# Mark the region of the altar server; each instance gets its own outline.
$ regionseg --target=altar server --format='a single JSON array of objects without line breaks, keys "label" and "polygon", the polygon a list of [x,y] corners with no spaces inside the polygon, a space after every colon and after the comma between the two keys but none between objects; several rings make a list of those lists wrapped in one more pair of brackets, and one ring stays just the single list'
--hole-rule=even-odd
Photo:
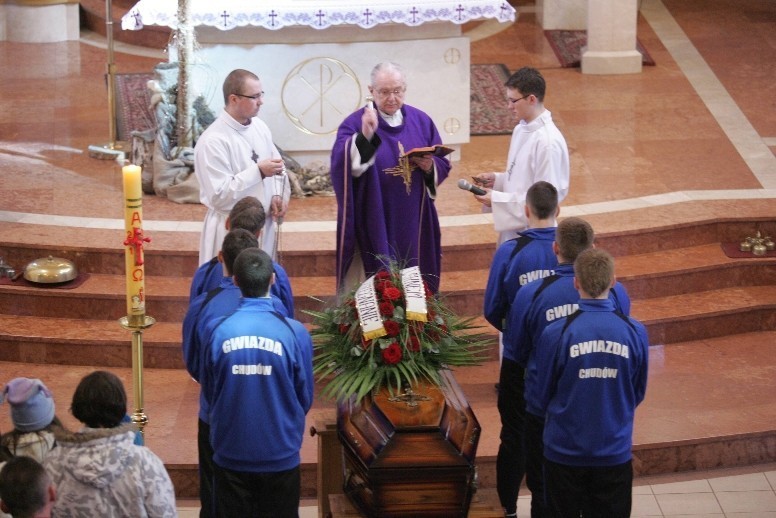
[{"label": "altar server", "polygon": [[516,237],[518,233],[527,228],[528,223],[523,210],[527,189],[541,179],[557,187],[559,203],[564,200],[569,191],[570,166],[569,153],[565,139],[553,121],[551,113],[544,106],[546,83],[540,72],[534,68],[522,67],[506,80],[506,105],[519,122],[513,130],[505,172],[491,172],[478,174],[475,180],[479,185],[487,188],[486,194],[476,197],[493,216],[495,230],[499,233],[498,245]]},{"label": "altar server", "polygon": [[226,233],[225,221],[231,209],[238,200],[249,194],[261,200],[267,215],[261,248],[271,254],[274,250],[275,238],[275,225],[286,213],[290,196],[290,186],[280,154],[273,142],[271,133],[267,125],[257,116],[263,103],[264,93],[260,79],[252,72],[241,69],[231,71],[223,83],[224,110],[214,122],[202,133],[195,145],[195,170],[200,186],[200,200],[207,209],[200,241],[199,264],[207,262],[218,253]]}]

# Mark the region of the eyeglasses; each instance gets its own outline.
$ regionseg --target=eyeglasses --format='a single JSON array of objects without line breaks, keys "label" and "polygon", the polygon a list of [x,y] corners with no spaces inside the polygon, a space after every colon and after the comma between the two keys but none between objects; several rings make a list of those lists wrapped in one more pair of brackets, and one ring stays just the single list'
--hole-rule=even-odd
[{"label": "eyeglasses", "polygon": [[234,93],[234,95],[245,98],[250,99],[256,101],[254,100],[260,99],[264,97],[265,93],[264,91],[261,92],[255,95],[246,95],[238,93]]},{"label": "eyeglasses", "polygon": [[405,92],[405,88],[399,88],[391,90],[387,89],[383,89],[377,90],[374,92],[382,98],[387,98],[392,95],[399,97],[403,96]]},{"label": "eyeglasses", "polygon": [[529,98],[531,94],[529,94],[522,97],[515,99],[514,99],[507,97],[507,100],[512,104],[514,104],[523,99]]}]

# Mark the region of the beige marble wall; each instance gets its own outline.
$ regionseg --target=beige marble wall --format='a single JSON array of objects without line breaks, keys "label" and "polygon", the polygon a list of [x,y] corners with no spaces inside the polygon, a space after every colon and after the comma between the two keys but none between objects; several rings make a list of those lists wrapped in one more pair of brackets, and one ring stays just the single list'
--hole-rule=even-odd
[{"label": "beige marble wall", "polygon": [[[432,23],[412,28],[413,39],[394,40],[395,27],[370,29],[371,41],[344,41],[320,42],[316,37],[327,32],[310,29],[295,32],[292,36],[300,39],[294,43],[281,31],[271,35],[276,43],[260,42],[200,42],[192,72],[195,90],[204,95],[213,111],[218,114],[224,106],[220,90],[223,79],[233,68],[248,68],[259,75],[266,93],[260,116],[271,125],[274,141],[304,166],[315,160],[327,163],[338,126],[347,115],[364,105],[371,69],[381,61],[395,61],[404,68],[408,84],[405,102],[428,113],[436,123],[444,143],[456,147],[469,142],[470,112],[470,43],[468,38],[454,34],[439,34],[440,28],[460,32],[457,25]],[[226,31],[224,38],[233,37]]]},{"label": "beige marble wall", "polygon": [[27,43],[47,43],[76,40],[80,39],[78,3],[61,3],[53,5],[0,4],[0,41],[9,41]]},{"label": "beige marble wall", "polygon": [[536,0],[537,19],[544,30],[586,30],[587,24],[588,0]]}]

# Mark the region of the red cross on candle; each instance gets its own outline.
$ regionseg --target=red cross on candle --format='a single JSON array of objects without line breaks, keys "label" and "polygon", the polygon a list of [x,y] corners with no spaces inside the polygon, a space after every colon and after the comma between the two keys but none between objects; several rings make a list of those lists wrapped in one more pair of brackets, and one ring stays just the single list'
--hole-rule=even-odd
[{"label": "red cross on candle", "polygon": [[124,246],[130,246],[134,248],[135,262],[135,266],[140,266],[144,264],[143,253],[143,242],[151,242],[151,239],[143,236],[143,232],[142,228],[134,227],[133,230],[133,235],[124,240]]}]

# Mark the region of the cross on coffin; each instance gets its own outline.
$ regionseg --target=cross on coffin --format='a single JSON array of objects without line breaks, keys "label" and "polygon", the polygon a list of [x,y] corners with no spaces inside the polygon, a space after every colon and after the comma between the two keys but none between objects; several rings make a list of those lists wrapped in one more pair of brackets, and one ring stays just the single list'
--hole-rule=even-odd
[{"label": "cross on coffin", "polygon": [[432,399],[426,395],[418,394],[414,393],[411,387],[405,387],[403,394],[396,396],[389,397],[387,401],[394,402],[404,402],[409,407],[414,407],[418,406],[418,402],[423,401],[429,401]]}]

